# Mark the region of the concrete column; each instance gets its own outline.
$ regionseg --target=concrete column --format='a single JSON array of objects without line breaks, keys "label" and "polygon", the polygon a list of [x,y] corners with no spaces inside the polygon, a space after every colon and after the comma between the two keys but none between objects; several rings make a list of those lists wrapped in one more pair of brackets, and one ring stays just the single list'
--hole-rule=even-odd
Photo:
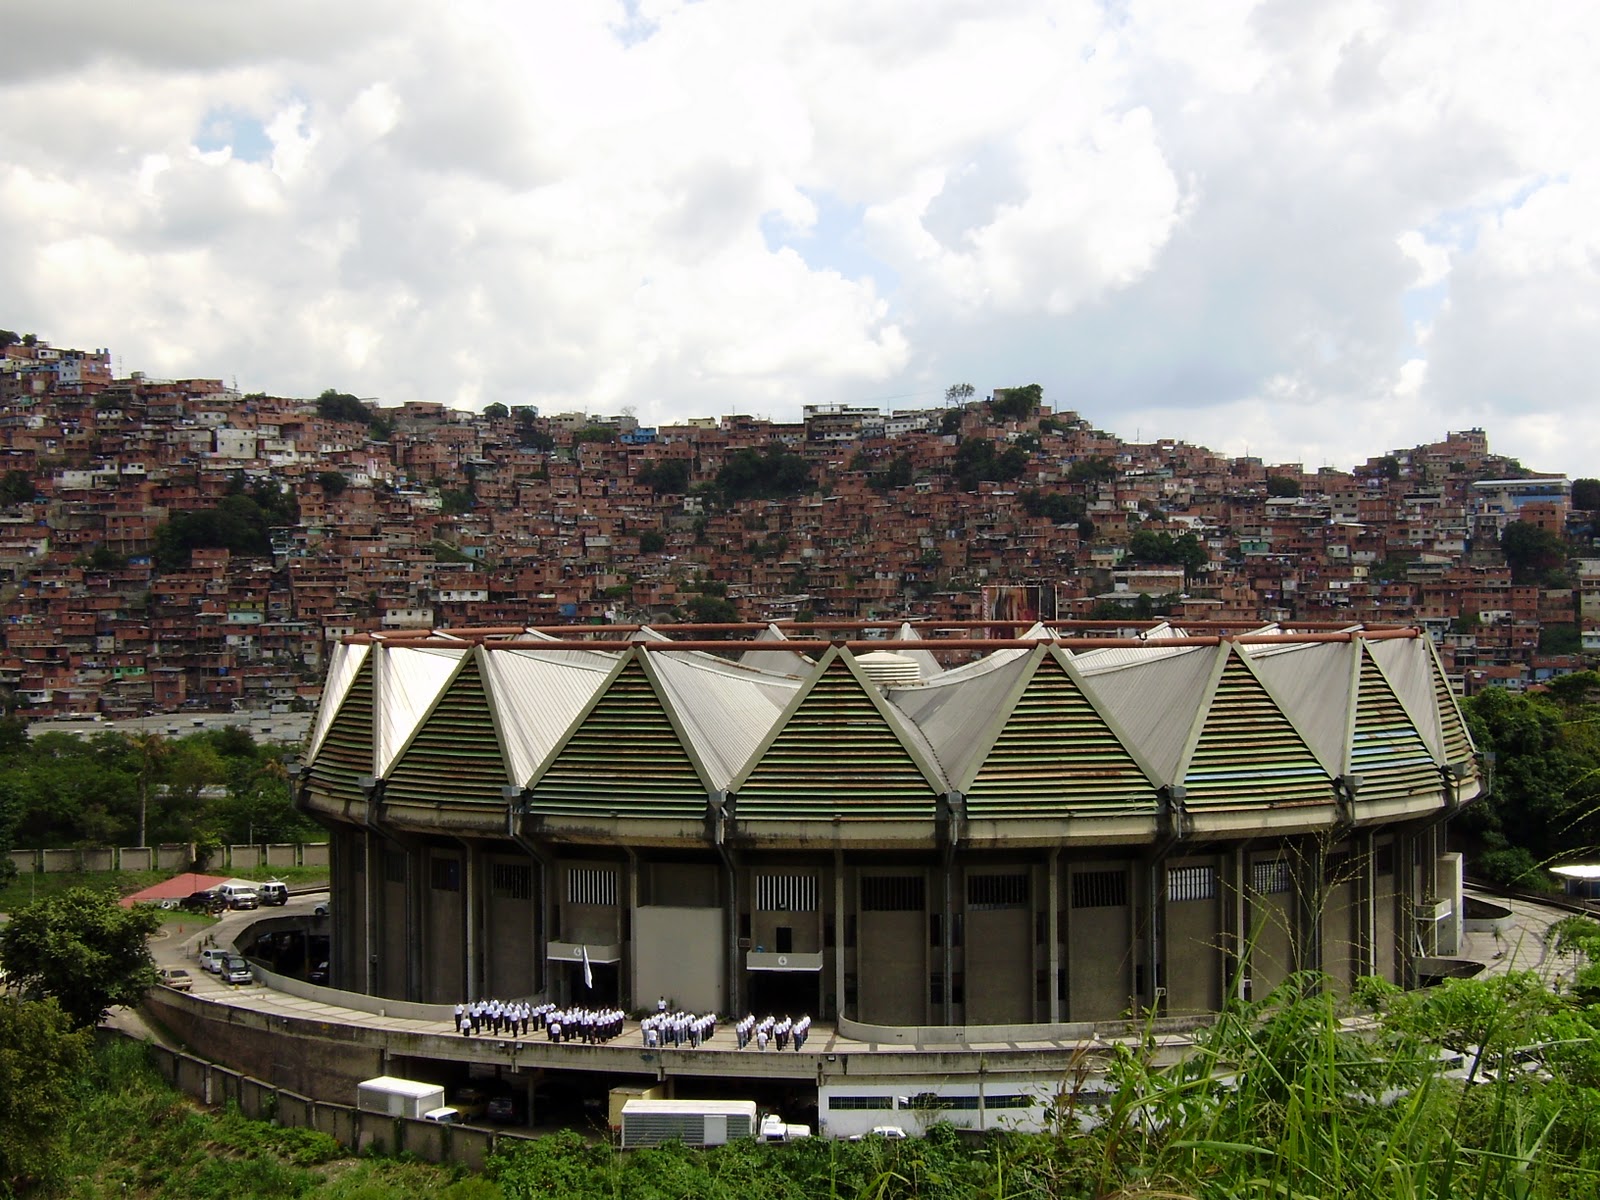
[{"label": "concrete column", "polygon": [[380,886],[378,873],[381,868],[381,853],[377,844],[377,834],[368,828],[365,832],[364,852],[365,856],[365,927],[362,949],[365,960],[362,975],[366,981],[364,991],[370,995],[377,995],[378,923],[376,896]]},{"label": "concrete column", "polygon": [[1325,876],[1325,848],[1320,838],[1309,834],[1301,840],[1297,849],[1295,869],[1296,879],[1297,939],[1293,957],[1298,970],[1321,971],[1323,964],[1322,929],[1322,914],[1326,899]]},{"label": "concrete column", "polygon": [[845,875],[842,851],[835,850],[833,869],[835,960],[834,967],[834,987],[836,1016],[844,1012],[844,994],[846,967],[846,949],[844,932],[845,920]]},{"label": "concrete column", "polygon": [[1248,903],[1245,847],[1241,844],[1234,846],[1228,858],[1227,872],[1231,881],[1228,898],[1229,937],[1234,965],[1233,977],[1227,984],[1236,1000],[1245,1000],[1245,982],[1250,973],[1248,958]]},{"label": "concrete column", "polygon": [[638,924],[639,896],[639,862],[636,854],[629,848],[627,868],[627,888],[628,936],[623,947],[627,970],[618,983],[622,992],[619,1007],[629,1011],[634,1005],[634,998],[639,995],[638,957],[635,952]]},{"label": "concrete column", "polygon": [[1049,852],[1047,862],[1046,896],[1048,905],[1046,926],[1047,986],[1048,1020],[1054,1024],[1062,1020],[1058,982],[1060,970],[1059,901],[1059,848],[1052,848]]},{"label": "concrete column", "polygon": [[481,854],[476,841],[466,841],[465,846],[464,883],[465,893],[463,909],[465,966],[464,975],[467,995],[474,998],[480,994],[479,932],[481,925]]}]

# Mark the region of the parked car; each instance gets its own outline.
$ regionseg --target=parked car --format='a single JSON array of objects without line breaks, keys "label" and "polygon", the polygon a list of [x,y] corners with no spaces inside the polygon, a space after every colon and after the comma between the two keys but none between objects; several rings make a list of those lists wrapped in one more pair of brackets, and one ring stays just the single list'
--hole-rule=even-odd
[{"label": "parked car", "polygon": [[317,902],[313,908],[313,915],[319,917],[327,917],[330,913],[331,898]]},{"label": "parked car", "polygon": [[460,1088],[452,1102],[464,1120],[468,1120],[484,1115],[489,1099],[485,1089],[473,1086]]},{"label": "parked car", "polygon": [[259,886],[257,890],[260,904],[264,906],[282,906],[287,904],[289,897],[287,885],[279,881],[269,881]]},{"label": "parked car", "polygon": [[452,1107],[440,1107],[425,1112],[422,1117],[423,1120],[442,1124],[455,1124],[461,1120],[461,1115],[458,1110]]},{"label": "parked car", "polygon": [[193,978],[187,970],[180,968],[159,968],[159,980],[161,984],[178,991],[190,991],[193,986]]},{"label": "parked car", "polygon": [[226,902],[214,888],[193,892],[179,904],[182,910],[215,914],[226,908]]},{"label": "parked car", "polygon": [[253,982],[253,975],[247,962],[244,958],[234,955],[225,959],[219,973],[224,981],[231,985],[244,984]]},{"label": "parked car", "polygon": [[201,951],[199,958],[202,969],[212,974],[220,974],[226,960],[236,956],[233,950],[221,947],[207,947]]},{"label": "parked car", "polygon": [[486,1116],[489,1121],[499,1124],[521,1124],[519,1105],[516,1098],[510,1095],[496,1095],[488,1101]]},{"label": "parked car", "polygon": [[328,960],[323,960],[311,967],[306,974],[308,983],[327,985],[331,974]]}]

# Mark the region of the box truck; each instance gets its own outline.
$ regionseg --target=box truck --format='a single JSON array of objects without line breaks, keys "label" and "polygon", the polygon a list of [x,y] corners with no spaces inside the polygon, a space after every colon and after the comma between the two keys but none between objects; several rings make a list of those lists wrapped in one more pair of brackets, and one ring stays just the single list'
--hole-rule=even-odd
[{"label": "box truck", "polygon": [[425,1118],[429,1113],[445,1107],[445,1091],[442,1086],[413,1080],[385,1076],[359,1082],[357,1096],[357,1108],[363,1111],[419,1119]]},{"label": "box truck", "polygon": [[621,1119],[621,1144],[623,1148],[651,1146],[673,1141],[699,1147],[724,1144],[739,1138],[754,1138],[758,1132],[757,1107],[754,1101],[676,1100],[630,1099],[623,1105]]}]

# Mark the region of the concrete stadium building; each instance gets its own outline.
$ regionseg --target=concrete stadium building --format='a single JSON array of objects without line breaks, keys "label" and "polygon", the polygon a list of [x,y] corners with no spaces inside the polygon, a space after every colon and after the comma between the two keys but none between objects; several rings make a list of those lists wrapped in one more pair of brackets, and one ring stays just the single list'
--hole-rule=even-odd
[{"label": "concrete stadium building", "polygon": [[1461,912],[1459,859],[1444,852],[1443,820],[1480,790],[1474,749],[1428,636],[1413,628],[1267,628],[1246,632],[1153,625],[1116,638],[1064,621],[992,641],[967,628],[851,627],[848,640],[819,640],[773,627],[444,630],[423,635],[350,637],[336,649],[298,783],[299,803],[331,830],[333,986],[428,1004],[486,995],[652,1008],[659,995],[696,1010],[810,1013],[857,1038],[902,1042],[929,1028],[1065,1027],[1144,1011],[1174,1017],[1215,1011],[1231,989],[1258,997],[1297,969],[1324,971],[1341,989],[1367,973],[1410,985],[1453,949]]}]

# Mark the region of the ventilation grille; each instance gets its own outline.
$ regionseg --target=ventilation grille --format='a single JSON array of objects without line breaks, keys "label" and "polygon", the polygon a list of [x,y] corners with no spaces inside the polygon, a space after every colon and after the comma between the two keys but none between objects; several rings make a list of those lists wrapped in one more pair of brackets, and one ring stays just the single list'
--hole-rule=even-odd
[{"label": "ventilation grille", "polygon": [[508,780],[477,660],[469,657],[435,704],[390,772],[383,795],[387,804],[432,805],[438,803],[504,806],[503,788]]},{"label": "ventilation grille", "polygon": [[1157,804],[1155,791],[1131,755],[1063,668],[1052,658],[1042,659],[965,796],[969,818],[1059,817],[1079,813],[1098,815],[1154,812]]},{"label": "ventilation grille", "polygon": [[1377,665],[1363,649],[1358,689],[1356,718],[1351,747],[1351,772],[1363,778],[1356,798],[1361,801],[1398,798],[1440,791],[1441,775],[1430,751]]},{"label": "ventilation grille", "polygon": [[781,730],[747,781],[739,788],[736,809],[738,819],[824,820],[858,818],[932,820],[936,796],[914,759],[841,658],[835,659],[819,678]]},{"label": "ventilation grille", "polygon": [[374,750],[372,659],[370,654],[352,681],[308,772],[312,789],[323,794],[336,803],[360,802],[365,799],[357,781],[359,776],[373,774]]},{"label": "ventilation grille", "polygon": [[1184,778],[1187,809],[1251,807],[1287,803],[1332,803],[1333,796],[1330,778],[1297,731],[1242,660],[1230,653]]},{"label": "ventilation grille", "polygon": [[707,791],[638,659],[632,659],[600,698],[531,790],[528,810],[535,814],[602,817],[703,819],[707,806]]}]

